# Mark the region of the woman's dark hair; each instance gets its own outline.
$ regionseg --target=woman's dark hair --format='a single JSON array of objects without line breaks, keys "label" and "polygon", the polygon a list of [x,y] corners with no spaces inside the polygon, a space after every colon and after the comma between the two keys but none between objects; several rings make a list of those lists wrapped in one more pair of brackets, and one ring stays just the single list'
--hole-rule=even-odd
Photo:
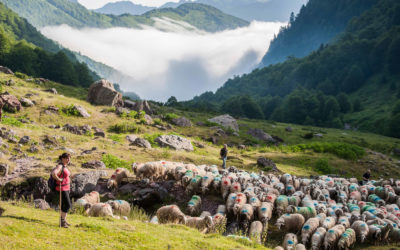
[{"label": "woman's dark hair", "polygon": [[72,156],[68,153],[63,153],[63,154],[59,156],[59,160],[61,161],[63,159],[69,158]]}]

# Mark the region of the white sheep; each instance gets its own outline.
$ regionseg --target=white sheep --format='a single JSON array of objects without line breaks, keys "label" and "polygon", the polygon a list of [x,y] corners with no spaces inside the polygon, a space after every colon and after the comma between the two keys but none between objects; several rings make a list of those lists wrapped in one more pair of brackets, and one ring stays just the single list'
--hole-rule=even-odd
[{"label": "white sheep", "polygon": [[200,212],[201,204],[201,200],[200,196],[196,195],[193,195],[190,201],[188,202],[187,209],[190,215],[198,214]]},{"label": "white sheep", "polygon": [[356,233],[357,240],[358,240],[362,243],[364,242],[369,232],[369,228],[367,224],[364,221],[358,220],[352,223],[351,227]]},{"label": "white sheep", "polygon": [[198,217],[186,217],[186,226],[198,229],[200,232],[205,233],[210,232],[213,227],[213,221],[211,216],[205,216],[204,218]]},{"label": "white sheep", "polygon": [[335,226],[331,228],[326,232],[323,245],[325,249],[334,249],[341,235],[345,232],[345,227],[342,225],[335,225]]},{"label": "white sheep", "polygon": [[311,218],[306,221],[302,228],[301,235],[302,243],[305,245],[307,245],[309,240],[312,236],[319,226],[319,219],[315,217],[313,218]]},{"label": "white sheep", "polygon": [[127,178],[129,175],[129,173],[127,169],[123,168],[117,168],[109,180],[108,180],[107,184],[107,188],[110,189],[114,188],[118,188],[123,178]]},{"label": "white sheep", "polygon": [[340,238],[337,246],[339,250],[344,249],[344,250],[348,250],[350,248],[355,244],[356,240],[356,234],[354,230],[352,228],[348,228],[341,236]]},{"label": "white sheep", "polygon": [[291,232],[296,233],[300,231],[305,221],[304,216],[303,216],[300,214],[285,214],[278,218],[276,225],[277,226],[279,230],[283,230],[287,232]]},{"label": "white sheep", "polygon": [[186,224],[186,217],[176,205],[167,205],[169,206],[164,206],[158,209],[156,213],[159,223],[163,224],[167,223],[180,224]]},{"label": "white sheep", "polygon": [[112,207],[113,211],[114,214],[118,214],[120,216],[127,216],[130,214],[131,208],[130,204],[127,202],[123,200],[110,200],[106,202]]},{"label": "white sheep", "polygon": [[92,204],[87,203],[85,206],[85,213],[87,216],[98,217],[107,217],[107,216],[115,218],[115,217],[113,214],[113,213],[112,209],[110,205],[105,203],[99,203],[91,205]]},{"label": "white sheep", "polygon": [[84,207],[87,203],[88,203],[92,205],[98,203],[100,203],[100,196],[98,192],[97,191],[93,191],[89,193],[87,193],[82,197],[76,200],[75,203],[76,205]]},{"label": "white sheep", "polygon": [[293,250],[297,249],[295,247],[298,243],[297,237],[296,234],[290,233],[289,233],[285,235],[283,243],[283,246],[285,250]]},{"label": "white sheep", "polygon": [[261,239],[263,231],[263,224],[259,221],[253,221],[250,226],[249,234],[249,238],[256,241],[257,243],[261,244]]},{"label": "white sheep", "polygon": [[319,250],[322,245],[325,237],[326,231],[327,230],[323,227],[318,227],[320,228],[317,228],[316,232],[312,235],[311,240],[311,249],[314,250]]}]

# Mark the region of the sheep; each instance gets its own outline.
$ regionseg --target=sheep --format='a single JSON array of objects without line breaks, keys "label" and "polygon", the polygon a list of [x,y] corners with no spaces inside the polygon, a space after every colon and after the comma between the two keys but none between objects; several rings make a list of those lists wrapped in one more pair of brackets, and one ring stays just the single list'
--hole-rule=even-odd
[{"label": "sheep", "polygon": [[93,191],[89,193],[87,193],[82,197],[76,200],[75,204],[83,207],[88,203],[92,205],[97,204],[95,203],[100,203],[100,196],[98,192],[97,191]]},{"label": "sheep", "polygon": [[241,208],[245,203],[246,205],[247,200],[246,196],[242,193],[237,193],[236,196],[235,202],[233,206],[233,213],[236,218],[240,215],[239,214]]},{"label": "sheep", "polygon": [[110,189],[114,188],[118,188],[120,184],[122,179],[128,177],[128,170],[124,168],[117,168],[111,177],[108,181],[107,184],[107,188]]},{"label": "sheep", "polygon": [[397,217],[397,216],[391,213],[389,213],[386,215],[386,219],[387,219],[399,225],[400,225],[400,221]]},{"label": "sheep", "polygon": [[368,225],[364,222],[360,220],[358,220],[352,223],[351,228],[355,230],[357,239],[358,240],[362,243],[363,243],[367,236],[369,232],[369,230]]},{"label": "sheep", "polygon": [[232,214],[234,205],[236,200],[237,194],[235,193],[230,193],[226,201],[226,209],[228,214]]},{"label": "sheep", "polygon": [[319,226],[323,226],[322,225],[326,218],[327,217],[325,213],[320,213],[315,217],[319,219]]},{"label": "sheep", "polygon": [[298,242],[297,237],[296,235],[292,233],[289,233],[285,235],[283,243],[283,246],[285,250],[289,250],[291,249],[295,250],[295,246],[296,246]]},{"label": "sheep", "polygon": [[317,250],[321,247],[324,240],[325,235],[326,233],[326,229],[322,227],[319,227],[313,235],[311,239],[311,250]]},{"label": "sheep", "polygon": [[244,230],[245,231],[248,227],[249,222],[253,220],[254,216],[254,212],[253,207],[249,204],[245,204],[241,206],[240,211],[240,221]]},{"label": "sheep", "polygon": [[383,206],[385,205],[385,201],[379,196],[375,194],[372,194],[368,196],[368,201],[372,202],[379,205],[379,206]]},{"label": "sheep", "polygon": [[302,199],[298,196],[289,196],[291,197],[287,197],[288,201],[289,206],[290,205],[297,206],[300,204],[301,200]]},{"label": "sheep", "polygon": [[350,200],[354,200],[361,201],[361,193],[358,191],[354,191],[350,193],[349,198]]},{"label": "sheep", "polygon": [[335,226],[328,230],[325,235],[324,242],[323,244],[325,249],[333,249],[336,245],[336,244],[340,237],[345,231],[345,227],[342,225],[335,225]]},{"label": "sheep", "polygon": [[317,229],[319,225],[319,219],[315,217],[313,218],[311,218],[306,221],[302,228],[301,235],[302,243],[306,246],[308,242],[311,237]]},{"label": "sheep", "polygon": [[259,199],[255,196],[251,196],[249,199],[249,204],[253,206],[254,210],[256,210],[259,206],[260,208],[261,203]]},{"label": "sheep", "polygon": [[181,180],[182,184],[182,185],[187,186],[194,176],[194,174],[192,170],[186,170],[185,174],[184,175]]},{"label": "sheep", "polygon": [[346,216],[341,216],[340,218],[339,216],[338,223],[338,224],[342,224],[345,228],[349,228],[350,226],[349,218]]},{"label": "sheep", "polygon": [[201,204],[201,200],[200,196],[194,195],[193,195],[190,201],[189,201],[187,206],[187,210],[190,215],[198,214],[200,211]]},{"label": "sheep", "polygon": [[256,241],[257,243],[261,244],[261,238],[263,231],[263,224],[259,221],[253,221],[250,226],[249,234],[249,238]]},{"label": "sheep", "polygon": [[289,195],[294,195],[292,194],[296,191],[293,185],[287,185],[285,189],[285,191],[286,195],[291,196]]},{"label": "sheep", "polygon": [[156,213],[156,215],[160,224],[172,223],[175,224],[186,224],[186,217],[176,205],[167,205],[169,206],[164,206],[158,209]]},{"label": "sheep", "polygon": [[339,250],[343,249],[347,250],[353,246],[355,244],[356,240],[356,234],[354,230],[350,228],[348,228],[341,236],[340,238],[337,246]]},{"label": "sheep", "polygon": [[186,217],[186,222],[185,224],[186,226],[198,229],[201,233],[206,233],[210,231],[213,227],[213,221],[211,216],[205,216],[204,218],[198,217]]},{"label": "sheep", "polygon": [[395,242],[399,242],[400,240],[400,229],[398,228],[392,228],[394,229],[390,231],[389,236],[391,240],[391,241]]},{"label": "sheep", "polygon": [[260,206],[257,210],[258,214],[258,219],[263,223],[264,227],[272,217],[273,208],[273,204],[272,204],[268,202],[262,202]]},{"label": "sheep", "polygon": [[296,207],[291,205],[287,207],[287,212],[290,213],[298,213],[303,215],[305,219],[308,219],[316,216],[316,211],[314,207]]},{"label": "sheep", "polygon": [[394,228],[393,224],[389,223],[386,224],[386,225],[381,228],[381,232],[380,239],[381,242],[388,243],[388,241],[389,235],[392,230],[394,230]]},{"label": "sheep", "polygon": [[87,216],[98,217],[107,217],[107,216],[115,218],[115,217],[113,214],[112,208],[109,204],[103,203],[97,203],[92,205],[89,203],[88,202],[85,206],[85,213]]},{"label": "sheep", "polygon": [[376,224],[370,224],[372,225],[368,225],[369,231],[367,236],[369,239],[373,239],[375,242],[375,243],[379,241],[380,241],[381,235],[381,228]]},{"label": "sheep", "polygon": [[288,201],[287,196],[281,195],[275,200],[276,206],[277,215],[280,216],[285,212],[288,206]]},{"label": "sheep", "polygon": [[204,175],[201,181],[201,186],[200,184],[201,189],[201,193],[204,195],[209,189],[209,187],[213,181],[214,177],[211,173],[207,173],[209,174]]},{"label": "sheep", "polygon": [[235,182],[231,184],[230,188],[230,192],[233,193],[240,193],[241,191],[241,184],[239,182]]},{"label": "sheep", "polygon": [[214,178],[212,184],[212,190],[216,193],[218,193],[220,190],[221,189],[222,175],[218,175],[214,176]]},{"label": "sheep", "polygon": [[285,214],[281,216],[280,216],[276,222],[276,225],[280,231],[281,229],[287,232],[291,232],[296,233],[300,231],[305,221],[303,215],[299,214]]},{"label": "sheep", "polygon": [[189,194],[197,193],[197,192],[199,189],[201,183],[202,177],[197,175],[198,176],[193,177],[190,181],[186,188],[186,193]]},{"label": "sheep", "polygon": [[305,245],[304,245],[300,243],[298,244],[297,244],[295,249],[298,250],[306,250],[306,249]]},{"label": "sheep", "polygon": [[117,214],[121,216],[127,216],[130,214],[131,208],[130,204],[127,202],[123,200],[110,200],[106,202],[112,207],[114,214]]},{"label": "sheep", "polygon": [[278,246],[273,249],[275,250],[284,250],[284,248],[280,246]]},{"label": "sheep", "polygon": [[222,179],[221,186],[221,193],[224,200],[226,199],[226,198],[229,194],[231,184],[231,180],[227,177],[223,177]]}]

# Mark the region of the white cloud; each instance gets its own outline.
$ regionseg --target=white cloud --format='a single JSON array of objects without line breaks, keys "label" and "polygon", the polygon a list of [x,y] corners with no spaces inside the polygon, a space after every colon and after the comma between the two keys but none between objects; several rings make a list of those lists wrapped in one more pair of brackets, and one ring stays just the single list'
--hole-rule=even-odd
[{"label": "white cloud", "polygon": [[[124,1],[128,1],[126,0],[78,0],[78,2],[84,6],[89,9],[95,9],[103,7],[105,4],[113,2]],[[179,0],[129,0],[132,2],[136,4],[140,4],[145,6],[158,7],[168,2],[179,2]]]},{"label": "white cloud", "polygon": [[283,23],[252,22],[250,26],[216,33],[207,33],[194,29],[190,31],[182,28],[182,24],[168,22],[168,20],[157,20],[157,27],[174,32],[164,32],[154,28],[148,27],[142,30],[122,28],[100,29],[87,28],[80,30],[66,26],[46,27],[41,30],[43,34],[70,49],[81,53],[115,68],[134,78],[135,82],[120,82],[123,91],[134,91],[144,98],[164,101],[173,94],[180,100],[185,100],[209,90],[214,91],[232,76],[249,72],[261,59],[265,53],[274,34],[278,32],[279,28]]}]

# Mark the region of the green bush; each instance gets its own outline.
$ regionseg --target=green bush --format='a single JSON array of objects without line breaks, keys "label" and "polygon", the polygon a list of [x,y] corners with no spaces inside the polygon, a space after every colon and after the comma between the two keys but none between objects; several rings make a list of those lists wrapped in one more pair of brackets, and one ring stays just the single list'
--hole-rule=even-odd
[{"label": "green bush", "polygon": [[21,79],[25,79],[23,80],[28,79],[28,75],[25,74],[20,72],[15,72],[15,74],[14,75],[19,78]]},{"label": "green bush", "polygon": [[102,160],[106,166],[108,168],[112,169],[123,168],[130,169],[130,163],[127,161],[121,159],[116,156],[110,154],[106,154],[102,156]]},{"label": "green bush", "polygon": [[330,153],[335,155],[341,158],[349,160],[356,160],[362,158],[366,154],[365,149],[359,146],[353,144],[343,143],[329,143],[327,142],[323,143],[317,142],[306,144],[301,144],[290,146],[284,147],[280,147],[281,151],[302,152],[307,150],[311,150],[317,153]]},{"label": "green bush", "polygon": [[158,145],[155,141],[156,138],[162,135],[161,133],[156,133],[152,134],[144,134],[143,137],[145,139],[148,141],[149,141],[153,148],[154,147],[158,147]]},{"label": "green bush", "polygon": [[179,118],[179,116],[174,113],[168,113],[166,114],[164,119],[169,122],[170,122],[174,119]]},{"label": "green bush", "polygon": [[65,107],[59,107],[59,113],[63,115],[70,116],[79,116],[77,117],[81,116],[79,112],[76,108],[75,109],[73,104],[72,104]]},{"label": "green bush", "polygon": [[115,113],[116,111],[116,107],[114,106],[110,107],[109,107],[102,110],[101,112],[106,113]]},{"label": "green bush", "polygon": [[315,163],[315,170],[320,173],[323,174],[331,174],[333,173],[333,169],[331,165],[330,167],[328,160],[324,158],[320,159]]},{"label": "green bush", "polygon": [[123,136],[116,134],[109,134],[108,137],[109,138],[114,141],[117,142],[121,143],[123,140]]},{"label": "green bush", "polygon": [[1,123],[3,124],[12,126],[17,127],[22,127],[23,125],[24,124],[15,118],[11,117],[3,117],[2,121]]},{"label": "green bush", "polygon": [[131,123],[125,122],[126,123],[121,123],[110,126],[108,129],[109,132],[120,133],[139,133],[140,131],[140,130],[136,125]]}]

